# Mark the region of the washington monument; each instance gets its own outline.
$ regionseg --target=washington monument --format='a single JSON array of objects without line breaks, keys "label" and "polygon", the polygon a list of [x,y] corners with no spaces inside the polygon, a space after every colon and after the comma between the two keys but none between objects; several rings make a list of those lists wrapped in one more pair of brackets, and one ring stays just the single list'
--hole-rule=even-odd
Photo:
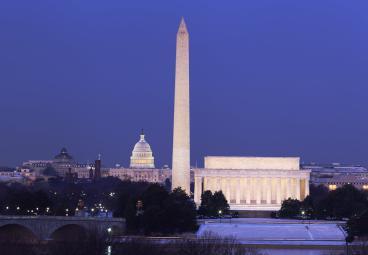
[{"label": "washington monument", "polygon": [[189,36],[184,19],[182,18],[177,34],[176,55],[175,91],[174,110],[173,150],[172,169],[172,189],[180,187],[188,194],[190,194],[190,124],[189,89]]}]

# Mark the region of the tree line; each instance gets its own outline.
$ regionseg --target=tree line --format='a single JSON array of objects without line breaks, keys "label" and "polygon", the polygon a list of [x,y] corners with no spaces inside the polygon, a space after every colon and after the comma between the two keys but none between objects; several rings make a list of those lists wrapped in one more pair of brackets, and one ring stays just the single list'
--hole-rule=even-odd
[{"label": "tree line", "polygon": [[278,212],[278,216],[284,218],[296,218],[298,217],[312,219],[349,219],[358,215],[368,210],[368,193],[365,191],[357,189],[353,185],[349,184],[330,191],[323,185],[318,186],[312,185],[310,187],[310,194],[302,201],[290,198],[283,201],[280,211]]}]

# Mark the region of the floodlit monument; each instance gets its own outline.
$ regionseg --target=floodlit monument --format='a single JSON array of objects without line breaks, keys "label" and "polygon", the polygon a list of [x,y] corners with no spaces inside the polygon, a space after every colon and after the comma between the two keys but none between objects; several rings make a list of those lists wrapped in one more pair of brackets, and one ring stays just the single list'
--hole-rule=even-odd
[{"label": "floodlit monument", "polygon": [[145,136],[142,129],[138,142],[134,146],[130,160],[130,164],[129,168],[125,168],[120,166],[108,169],[108,176],[113,176],[125,181],[128,180],[134,182],[165,183],[166,180],[170,180],[171,176],[171,170],[166,165],[162,168],[155,168],[154,158],[152,150],[150,144],[146,141]]},{"label": "floodlit monument", "polygon": [[132,152],[132,155],[130,159],[130,168],[146,168],[150,169],[151,168],[155,168],[154,161],[154,159],[150,145],[146,142],[145,137],[145,136],[142,129],[142,131],[140,136],[140,140],[136,143]]},{"label": "floodlit monument", "polygon": [[[213,192],[222,190],[228,202],[231,210],[272,211],[279,210],[283,200],[289,198],[304,199],[309,193],[309,182],[310,170],[300,170],[300,158],[294,157],[205,157],[205,163],[204,168],[194,170],[195,183],[194,200],[198,206],[201,201],[201,196],[204,191],[209,190]],[[190,119],[189,96],[189,36],[184,19],[182,19],[177,33],[175,87],[174,118],[172,172],[172,189],[180,187],[190,194]]]},{"label": "floodlit monument", "polygon": [[174,113],[173,147],[172,162],[172,189],[179,187],[186,191],[187,194],[190,194],[190,146],[189,99],[189,35],[183,17],[182,19],[177,33],[176,56],[175,90]]},{"label": "floodlit monument", "polygon": [[209,156],[205,157],[204,168],[200,169],[195,169],[195,186],[194,199],[197,205],[200,205],[201,199],[201,195],[204,191],[209,190],[213,192],[221,190],[224,194],[230,206],[230,210],[259,211],[275,211],[280,209],[282,201],[288,198],[292,198],[302,200],[309,194],[309,186],[310,170],[300,170],[300,159],[297,157],[217,157]]}]

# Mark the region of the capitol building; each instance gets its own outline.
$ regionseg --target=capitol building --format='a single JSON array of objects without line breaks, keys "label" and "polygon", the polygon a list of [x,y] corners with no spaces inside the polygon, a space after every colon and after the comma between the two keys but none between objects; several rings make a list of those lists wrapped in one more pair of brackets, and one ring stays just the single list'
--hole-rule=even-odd
[{"label": "capitol building", "polygon": [[142,131],[139,141],[135,145],[130,158],[130,164],[129,168],[120,167],[108,168],[108,176],[116,177],[122,180],[127,180],[135,182],[146,181],[144,182],[159,183],[163,183],[167,180],[171,180],[171,171],[168,167],[160,168],[155,168],[154,157],[149,143],[145,140],[145,136]]},{"label": "capitol building", "polygon": [[[116,177],[122,180],[136,182],[165,183],[167,181],[171,181],[171,170],[167,165],[162,168],[156,168],[155,165],[153,153],[150,145],[145,139],[145,134],[142,132],[138,141],[135,145],[131,154],[129,167],[122,167],[118,165],[115,167],[100,167],[100,177]],[[88,164],[77,163],[73,156],[68,152],[66,148],[62,148],[59,153],[50,160],[29,160],[24,162],[19,169],[32,171],[37,178],[45,178],[44,171],[49,168],[54,169],[56,175],[65,178],[72,174],[74,179],[93,179],[95,171],[95,163],[86,163]]]}]

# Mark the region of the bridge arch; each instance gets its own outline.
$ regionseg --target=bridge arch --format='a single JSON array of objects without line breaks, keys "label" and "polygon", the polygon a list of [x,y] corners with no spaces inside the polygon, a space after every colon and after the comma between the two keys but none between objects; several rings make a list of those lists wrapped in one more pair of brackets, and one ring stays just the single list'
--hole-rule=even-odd
[{"label": "bridge arch", "polygon": [[[125,231],[125,220],[120,218],[107,218],[85,217],[74,217],[52,216],[0,216],[0,230],[10,228],[10,232],[18,231],[22,238],[24,234],[29,240],[35,240],[34,235],[40,241],[45,241],[54,239],[63,240],[72,240],[76,238],[84,237],[86,235],[91,238],[95,235],[103,236],[103,238],[107,237],[109,233],[108,229],[111,228],[110,235],[114,235],[118,233],[118,228],[120,232]],[[10,225],[13,227],[6,227],[6,225]],[[73,236],[70,232],[76,233]],[[8,232],[7,230],[2,232]],[[8,234],[8,240],[10,237]],[[7,240],[5,237],[3,240]]]},{"label": "bridge arch", "polygon": [[39,241],[39,236],[32,230],[27,226],[23,225],[24,224],[8,223],[10,224],[1,225],[0,228],[0,243],[35,243]]},{"label": "bridge arch", "polygon": [[49,238],[50,239],[56,241],[61,241],[74,242],[79,240],[80,241],[86,240],[88,236],[88,229],[84,226],[78,224],[72,223],[74,224],[64,224],[57,227],[50,233]]}]

